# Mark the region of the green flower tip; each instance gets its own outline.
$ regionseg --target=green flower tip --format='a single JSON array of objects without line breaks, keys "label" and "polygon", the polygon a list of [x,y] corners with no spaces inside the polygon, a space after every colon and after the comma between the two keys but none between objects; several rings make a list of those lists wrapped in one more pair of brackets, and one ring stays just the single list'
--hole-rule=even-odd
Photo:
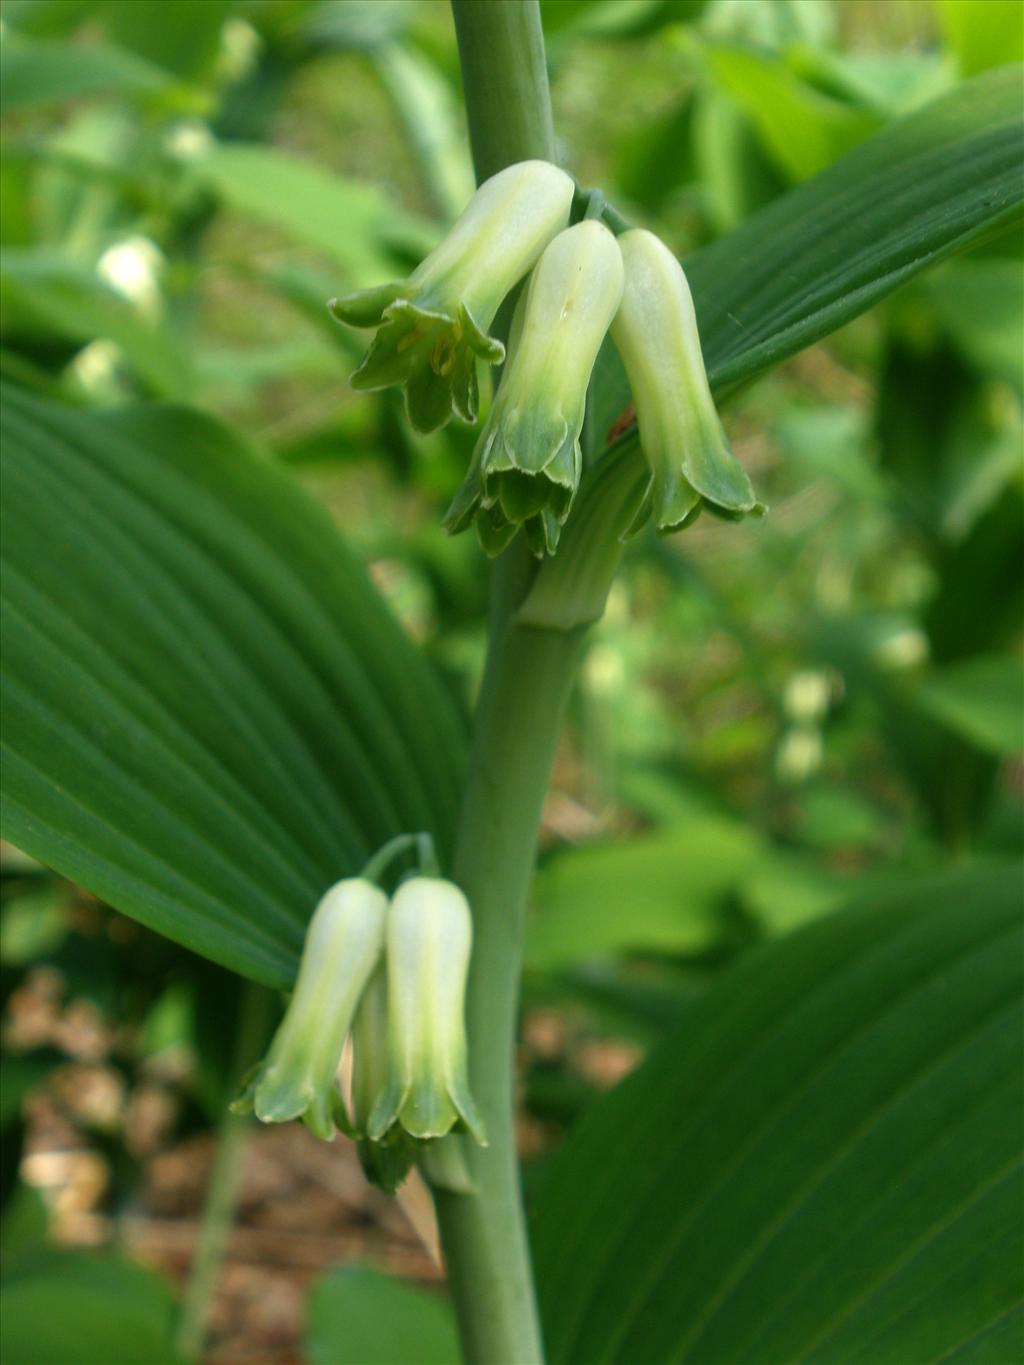
[{"label": "green flower tip", "polygon": [[580,443],[587,389],[597,354],[623,294],[623,263],[615,237],[597,221],[585,221],[561,233],[545,248],[514,318],[508,364],[465,481],[446,514],[444,525],[454,535],[474,523],[483,548],[490,554],[500,553],[521,526],[535,555],[554,554],[579,484],[582,465]]},{"label": "green flower tip", "polygon": [[620,307],[610,331],[622,359],[633,392],[641,447],[650,470],[650,481],[643,503],[627,534],[632,534],[652,516],[658,531],[668,533],[690,524],[704,507],[722,517],[736,519],[763,512],[746,473],[732,453],[714,405],[705,370],[691,293],[680,263],[653,233],[635,228],[617,238],[625,268],[625,284]]},{"label": "green flower tip", "polygon": [[528,161],[509,167],[482,184],[448,235],[406,281],[393,282],[332,300],[328,307],[335,318],[352,326],[380,328],[364,360],[352,377],[353,387],[370,390],[403,385],[410,419],[416,429],[427,433],[444,424],[454,412],[464,421],[475,422],[478,410],[477,359],[493,365],[504,360],[504,347],[488,333],[502,300],[534,264],[544,247],[567,222],[574,189],[571,178],[545,161]]},{"label": "green flower tip", "polygon": [[388,1077],[369,1114],[365,1131],[371,1142],[386,1142],[401,1133],[420,1141],[441,1138],[453,1130],[469,1132],[481,1145],[486,1143],[483,1121],[468,1088],[463,1000],[472,940],[471,914],[464,896],[454,884],[438,878],[416,877],[404,882],[392,900],[387,927],[387,1001]]},{"label": "green flower tip", "polygon": [[294,992],[264,1061],[251,1072],[232,1107],[235,1112],[254,1112],[262,1122],[282,1122],[300,1117],[321,1139],[332,1140],[336,1125],[345,1127],[343,1104],[335,1083],[338,1066],[356,1006],[383,951],[388,902],[383,892],[366,880],[356,878],[340,881],[323,896],[310,921]]}]

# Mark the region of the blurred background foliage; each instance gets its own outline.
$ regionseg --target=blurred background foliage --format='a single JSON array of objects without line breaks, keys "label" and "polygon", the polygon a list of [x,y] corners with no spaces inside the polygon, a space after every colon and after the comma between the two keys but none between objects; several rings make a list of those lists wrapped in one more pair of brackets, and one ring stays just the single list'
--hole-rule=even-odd
[{"label": "blurred background foliage", "polygon": [[[635,542],[585,660],[548,803],[528,942],[522,1053],[522,1146],[534,1173],[591,1096],[629,1069],[690,1000],[751,945],[822,914],[856,893],[888,890],[953,864],[1002,862],[1022,850],[1022,692],[1021,240],[1005,234],[911,283],[878,308],[733,397],[724,415],[734,446],[771,510],[764,522],[701,522],[681,536]],[[451,17],[443,0],[5,0],[2,23],[2,368],[22,385],[86,408],[161,399],[207,408],[255,439],[327,505],[402,621],[468,711],[483,652],[486,574],[471,538],[446,539],[438,520],[468,461],[474,434],[456,425],[423,440],[410,435],[395,394],[354,394],[345,383],[361,344],[327,317],[329,295],[407,272],[468,198],[472,182]],[[963,77],[1024,56],[1020,5],[1009,0],[543,0],[557,132],[565,165],[685,255]],[[169,1299],[132,1264],[39,1249],[46,1227],[62,1242],[110,1245],[129,1216],[154,1207],[154,1163],[213,1130],[245,1060],[231,1044],[245,989],[235,978],[134,925],[8,848],[3,865],[4,1170],[9,1247],[20,1247],[22,1319],[30,1322],[47,1275],[80,1287],[86,1315],[130,1286],[151,1332],[168,1333]],[[271,1326],[242,1312],[218,1337],[224,1360],[244,1342],[290,1360],[300,1311],[291,1300]],[[301,1262],[301,1288],[323,1264],[366,1252],[365,1239]],[[110,1325],[104,1360],[133,1359],[130,1334]],[[189,1254],[150,1248],[141,1256],[181,1276]],[[389,1263],[429,1280],[431,1262],[395,1259]],[[354,1216],[359,1228],[384,1219],[377,1203]],[[313,1341],[312,1358],[340,1360]]]}]

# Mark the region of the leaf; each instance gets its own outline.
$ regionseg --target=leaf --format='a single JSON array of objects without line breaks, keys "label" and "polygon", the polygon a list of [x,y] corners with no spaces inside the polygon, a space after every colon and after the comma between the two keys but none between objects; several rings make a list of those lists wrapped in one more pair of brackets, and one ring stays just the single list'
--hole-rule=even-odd
[{"label": "leaf", "polygon": [[235,142],[211,146],[193,165],[192,170],[231,207],[274,224],[298,240],[313,246],[335,260],[354,284],[375,283],[396,277],[396,265],[388,244],[404,236],[413,238],[424,251],[433,245],[434,231],[430,226],[396,209],[384,194],[370,183],[345,179],[290,154],[268,146]]},{"label": "leaf", "polygon": [[525,955],[528,967],[551,969],[600,954],[634,951],[690,952],[705,948],[720,937],[719,913],[722,899],[752,867],[760,851],[757,836],[738,822],[712,817],[697,819],[669,831],[643,836],[624,844],[605,844],[567,850],[548,862],[536,876],[533,895],[539,911],[528,925]]},{"label": "leaf", "polygon": [[744,48],[710,43],[705,49],[707,63],[718,82],[750,116],[778,167],[792,180],[803,180],[821,171],[878,129],[881,120],[876,114],[826,95],[801,79],[779,56]]},{"label": "leaf", "polygon": [[534,1217],[534,1252],[551,1362],[747,1363],[913,1365],[956,1359],[976,1365],[1008,1361],[1007,1316],[1022,1298],[1018,1218],[1021,1128],[1021,954],[1018,868],[962,871],[842,912],[754,953],[685,1013],[679,1026],[627,1081],[597,1101],[551,1165]]},{"label": "leaf", "polygon": [[17,1256],[3,1278],[4,1311],[0,1318],[0,1343],[4,1360],[11,1365],[91,1365],[101,1361],[106,1365],[177,1365],[182,1360],[172,1342],[173,1300],[168,1288],[155,1273],[128,1261],[94,1253],[44,1251]]},{"label": "leaf", "polygon": [[956,57],[959,68],[967,76],[988,69],[1024,59],[1024,25],[1018,0],[937,0],[939,18],[948,43]]},{"label": "leaf", "polygon": [[[709,378],[717,398],[846,323],[922,270],[1011,221],[1024,198],[1024,181],[1019,172],[1022,126],[1019,70],[1007,68],[978,77],[882,130],[825,171],[760,210],[733,231],[684,261],[694,298]],[[608,357],[593,387],[593,429],[600,441],[629,402],[629,389],[617,358]]]},{"label": "leaf", "polygon": [[322,891],[399,831],[433,830],[443,854],[449,849],[461,778],[465,736],[448,697],[398,627],[323,513],[282,473],[216,422],[184,409],[152,407],[98,415],[67,410],[3,389],[4,820],[9,840],[138,920],[216,961],[274,986],[291,981],[309,913]]},{"label": "leaf", "polygon": [[1024,683],[1020,661],[1012,656],[994,655],[967,659],[939,667],[930,673],[921,686],[919,698],[929,712],[942,722],[981,748],[996,754],[1015,754],[1024,750]]},{"label": "leaf", "polygon": [[158,99],[178,109],[199,111],[206,101],[199,93],[177,83],[163,70],[131,52],[98,43],[87,44],[30,40],[20,37],[4,43],[0,56],[0,113],[95,95],[113,95],[150,101]]},{"label": "leaf", "polygon": [[452,1314],[448,1304],[436,1295],[419,1290],[365,1266],[332,1270],[317,1281],[310,1292],[306,1341],[311,1365],[410,1365],[457,1365],[460,1357]]}]

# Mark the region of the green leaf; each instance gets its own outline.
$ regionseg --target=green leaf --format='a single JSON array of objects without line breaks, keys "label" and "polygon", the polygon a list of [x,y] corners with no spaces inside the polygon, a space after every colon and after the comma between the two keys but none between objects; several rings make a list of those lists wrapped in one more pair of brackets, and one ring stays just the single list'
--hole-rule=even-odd
[{"label": "green leaf", "polygon": [[1021,1130],[1021,941],[1018,868],[962,871],[842,912],[754,953],[685,1014],[678,1028],[626,1081],[597,1102],[553,1162],[534,1217],[534,1254],[550,1359],[554,1362],[737,1363],[920,1365],[953,1359],[980,1365],[1013,1359],[1006,1319],[1022,1298],[1018,1216]]},{"label": "green leaf", "polygon": [[949,45],[963,74],[972,75],[989,68],[1024,60],[1024,27],[1019,0],[937,0],[939,17]]},{"label": "green leaf", "polygon": [[747,48],[710,44],[705,50],[709,67],[722,88],[728,92],[751,118],[775,163],[792,180],[802,180],[819,173],[879,128],[879,115],[826,95],[800,78],[781,57]]},{"label": "green leaf", "polygon": [[281,150],[259,144],[227,143],[213,146],[194,162],[193,172],[233,208],[276,225],[301,242],[308,243],[332,258],[355,284],[376,284],[395,276],[396,266],[388,244],[408,236],[425,252],[434,244],[434,229],[400,210],[373,184],[343,178]]},{"label": "green leaf", "polygon": [[111,95],[148,100],[158,99],[181,109],[201,109],[206,101],[201,95],[174,81],[167,72],[131,52],[97,43],[86,44],[28,40],[20,37],[4,43],[0,56],[0,113],[95,95]]},{"label": "green leaf", "polygon": [[184,409],[152,407],[99,415],[61,409],[5,388],[3,395],[4,816],[7,839],[122,910],[200,953],[273,986],[292,980],[306,921],[320,893],[398,831],[432,830],[444,854],[450,846],[463,764],[464,733],[452,705],[320,510],[285,475],[216,422]]},{"label": "green leaf", "polygon": [[929,712],[944,724],[955,730],[976,745],[995,754],[1014,754],[1024,750],[1024,684],[1020,660],[1008,654],[972,658],[944,665],[932,671],[920,687],[919,698]]},{"label": "green leaf", "polygon": [[182,1360],[172,1341],[174,1303],[169,1289],[157,1275],[137,1264],[95,1253],[45,1251],[16,1257],[3,1279],[4,1312],[0,1315],[0,1346],[7,1365],[107,1365],[177,1365]]},{"label": "green leaf", "polygon": [[538,911],[528,925],[525,959],[529,967],[551,969],[600,954],[635,951],[690,952],[705,948],[720,936],[719,914],[723,897],[751,870],[761,847],[755,834],[739,822],[710,817],[697,819],[669,831],[643,836],[624,844],[605,844],[566,850],[546,864],[536,877],[533,896]]},{"label": "green leaf", "polygon": [[[1023,128],[1019,69],[1009,68],[978,77],[882,130],[825,171],[760,210],[739,227],[684,261],[694,298],[709,378],[717,398],[846,323],[922,270],[1011,221],[1024,198],[1024,179],[1018,171]],[[629,391],[618,360],[608,357],[593,387],[593,428],[600,441],[629,401]]]},{"label": "green leaf", "polygon": [[410,1365],[456,1365],[460,1358],[452,1312],[445,1300],[366,1267],[348,1267],[329,1272],[317,1281],[310,1292],[306,1344],[311,1365]]}]

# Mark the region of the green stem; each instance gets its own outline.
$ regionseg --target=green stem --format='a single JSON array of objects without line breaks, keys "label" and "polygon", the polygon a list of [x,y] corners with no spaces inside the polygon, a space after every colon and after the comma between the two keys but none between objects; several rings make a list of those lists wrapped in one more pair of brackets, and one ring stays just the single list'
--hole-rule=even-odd
[{"label": "green stem", "polygon": [[[218,1131],[216,1150],[208,1184],[188,1283],[183,1297],[177,1331],[177,1347],[185,1358],[196,1361],[201,1357],[218,1274],[233,1224],[242,1173],[244,1152],[251,1119],[226,1110]],[[240,1076],[259,1054],[266,1041],[275,996],[265,988],[248,981],[243,985],[239,1020],[235,1043],[234,1072]]]},{"label": "green stem", "polygon": [[468,1196],[438,1191],[436,1198],[449,1279],[459,1318],[465,1358],[474,1365],[528,1365],[543,1358],[524,1226],[514,1134],[514,1045],[525,912],[543,801],[566,702],[577,667],[583,634],[512,626],[492,648],[478,712],[464,809],[453,873],[474,906],[474,952],[467,999],[471,1084],[488,1126],[489,1147],[467,1152],[476,1192]]},{"label": "green stem", "polygon": [[[524,920],[542,807],[559,732],[582,645],[583,631],[562,632],[514,625],[512,620],[534,572],[528,554],[516,543],[497,564],[492,589],[489,650],[479,703],[453,872],[474,908],[475,939],[467,1002],[471,1082],[487,1124],[490,1146],[467,1153],[476,1190],[468,1195],[438,1190],[435,1195],[446,1262],[466,1360],[473,1365],[529,1365],[543,1358],[524,1221],[514,1134],[514,1052]],[[539,8],[535,0],[452,0],[476,173],[478,181],[519,160],[554,159],[554,147]]]}]

